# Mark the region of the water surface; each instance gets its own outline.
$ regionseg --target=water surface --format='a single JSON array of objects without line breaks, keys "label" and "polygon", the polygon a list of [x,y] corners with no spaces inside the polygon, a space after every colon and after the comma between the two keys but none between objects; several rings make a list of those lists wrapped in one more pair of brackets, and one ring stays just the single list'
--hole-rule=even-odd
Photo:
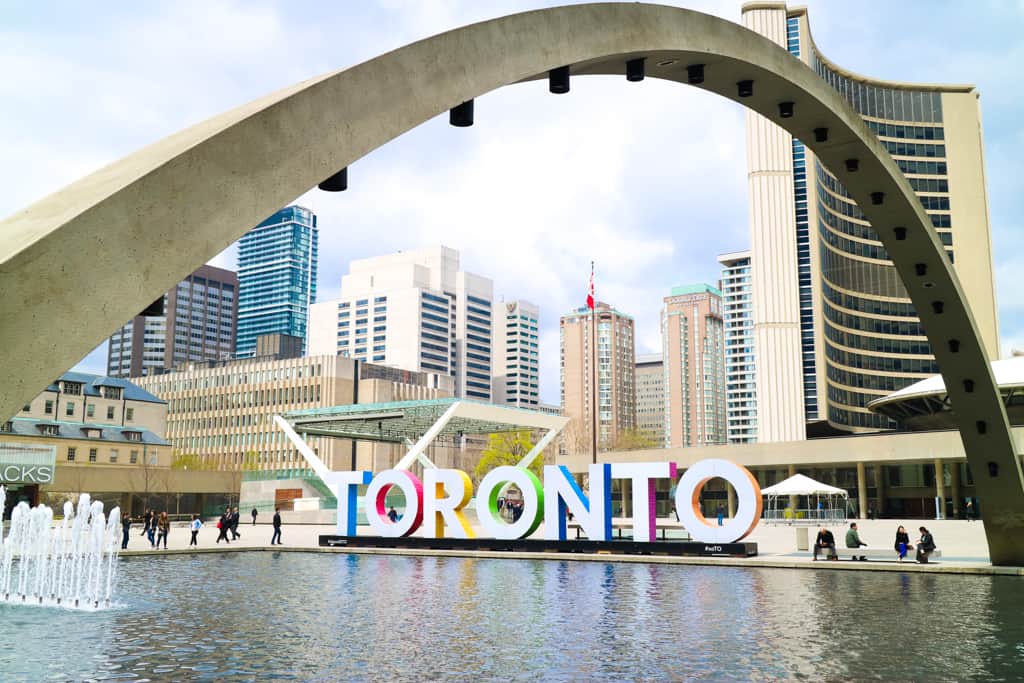
[{"label": "water surface", "polygon": [[877,572],[852,572],[547,561],[489,560],[255,552],[122,559],[117,609],[95,613],[0,605],[0,677],[4,681],[81,680],[198,681],[473,680],[487,679],[614,680],[642,678],[684,680],[1019,680],[1024,674],[1024,582],[1016,578]]}]

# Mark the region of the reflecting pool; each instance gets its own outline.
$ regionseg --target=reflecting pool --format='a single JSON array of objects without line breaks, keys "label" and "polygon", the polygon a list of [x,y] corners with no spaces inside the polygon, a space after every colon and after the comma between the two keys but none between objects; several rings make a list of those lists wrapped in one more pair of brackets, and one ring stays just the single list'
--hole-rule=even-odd
[{"label": "reflecting pool", "polygon": [[831,679],[922,680],[1019,680],[1024,670],[1024,583],[1021,579],[905,573],[814,571],[551,561],[486,560],[360,555],[253,552],[123,559],[117,595],[122,607],[93,613],[0,604],[0,677],[3,681],[82,680],[300,680],[304,681],[477,679],[617,680],[638,678],[700,680]]}]

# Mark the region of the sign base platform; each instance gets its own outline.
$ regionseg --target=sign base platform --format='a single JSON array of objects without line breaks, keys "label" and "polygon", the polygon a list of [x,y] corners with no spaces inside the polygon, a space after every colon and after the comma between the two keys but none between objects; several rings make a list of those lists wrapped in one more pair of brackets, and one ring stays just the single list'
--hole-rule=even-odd
[{"label": "sign base platform", "polygon": [[694,541],[668,541],[643,542],[628,540],[599,541],[587,539],[558,541],[536,539],[444,538],[359,536],[319,535],[319,547],[390,548],[435,550],[462,550],[504,552],[604,553],[638,555],[645,555],[750,557],[758,555],[757,543],[750,542],[728,543],[706,543]]}]

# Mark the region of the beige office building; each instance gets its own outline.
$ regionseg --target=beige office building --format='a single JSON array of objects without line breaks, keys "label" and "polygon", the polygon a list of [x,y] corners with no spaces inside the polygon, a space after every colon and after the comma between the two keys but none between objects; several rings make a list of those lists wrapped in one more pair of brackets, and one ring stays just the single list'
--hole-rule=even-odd
[{"label": "beige office building", "polygon": [[[199,459],[203,466],[226,471],[251,470],[280,470],[306,467],[305,461],[273,421],[274,416],[288,411],[357,403],[376,403],[449,397],[454,392],[451,376],[383,367],[336,355],[323,355],[293,358],[272,356],[188,364],[171,373],[138,379],[140,385],[168,402],[167,435],[176,455]],[[354,449],[351,441],[310,436],[307,441],[329,468],[346,470],[356,465],[377,471],[391,464],[401,456],[395,445],[360,442]]]},{"label": "beige office building", "polygon": [[589,453],[591,449],[594,419],[592,408],[594,400],[593,383],[594,374],[592,338],[595,325],[597,332],[597,358],[598,450],[612,448],[620,433],[636,428],[635,349],[633,318],[618,311],[606,303],[597,302],[595,310],[584,307],[560,318],[561,362],[560,377],[562,413],[571,419],[567,432],[568,451]]},{"label": "beige office building", "polygon": [[727,442],[725,350],[721,292],[706,284],[674,287],[664,301],[665,307],[662,313],[662,338],[665,367],[665,405],[666,445],[670,447],[696,446]]},{"label": "beige office building", "polygon": [[666,425],[665,367],[660,354],[642,354],[637,357],[635,367],[637,426],[642,435],[658,446],[665,445]]},{"label": "beige office building", "polygon": [[[899,276],[874,230],[833,174],[801,142],[758,114],[747,112],[747,129],[757,404],[759,441],[800,440],[814,423],[846,432],[867,432],[896,426],[887,415],[869,412],[867,403],[939,371],[918,317]],[[743,7],[743,25],[781,44],[837,90],[861,116],[896,160],[933,222],[955,268],[990,357],[998,355],[998,333],[978,91],[971,85],[910,84],[866,78],[830,62],[813,43],[807,9],[774,2],[751,2]]]}]

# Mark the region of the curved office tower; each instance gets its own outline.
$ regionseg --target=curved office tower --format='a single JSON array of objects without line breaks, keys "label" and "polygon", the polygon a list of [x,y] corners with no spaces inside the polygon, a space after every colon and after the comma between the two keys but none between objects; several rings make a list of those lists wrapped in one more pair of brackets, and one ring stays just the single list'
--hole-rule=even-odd
[{"label": "curved office tower", "polygon": [[[808,424],[824,421],[842,431],[873,431],[896,426],[885,416],[867,411],[868,402],[939,372],[929,345],[900,278],[873,229],[836,177],[798,140],[759,115],[748,113],[748,163],[750,176],[755,345],[757,354],[757,391],[771,394],[758,398],[759,441],[804,439]],[[743,25],[784,46],[842,94],[897,161],[933,222],[957,272],[991,358],[998,355],[998,334],[978,92],[970,85],[911,84],[869,79],[832,64],[813,43],[806,8],[788,9],[783,3],[755,2],[743,6]]]}]

